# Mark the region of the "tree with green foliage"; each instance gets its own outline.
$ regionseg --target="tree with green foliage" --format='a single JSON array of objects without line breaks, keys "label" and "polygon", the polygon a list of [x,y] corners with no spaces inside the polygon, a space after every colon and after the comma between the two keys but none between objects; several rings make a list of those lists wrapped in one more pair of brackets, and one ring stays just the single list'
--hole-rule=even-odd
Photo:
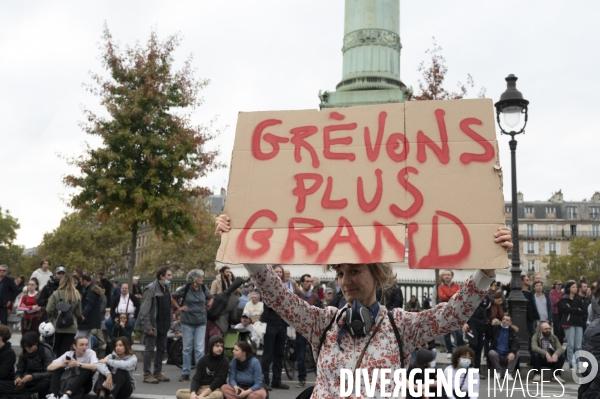
[{"label": "tree with green foliage", "polygon": [[0,206],[0,264],[6,264],[13,267],[20,264],[24,248],[21,246],[13,244],[18,234],[16,232],[20,227],[18,220],[11,215],[9,210],[3,211]]},{"label": "tree with green foliage", "polygon": [[92,215],[81,212],[76,212],[64,217],[57,228],[51,232],[44,234],[43,240],[38,249],[37,257],[50,259],[54,265],[63,264],[70,270],[81,268],[87,273],[96,273],[102,271],[108,271],[113,264],[118,272],[125,272],[127,268],[127,262],[129,242],[129,235],[116,220],[112,219],[104,223],[97,221]]},{"label": "tree with green foliage", "polygon": [[205,144],[216,137],[211,126],[192,125],[190,113],[203,103],[199,93],[209,82],[195,79],[191,56],[175,71],[173,54],[180,43],[180,36],[174,35],[161,42],[153,29],[145,46],[137,43],[122,50],[105,25],[103,38],[101,60],[110,77],[92,74],[94,84],[87,88],[98,97],[109,116],[99,116],[88,110],[84,111],[88,122],[81,124],[86,133],[101,138],[102,144],[97,148],[87,147],[83,155],[70,159],[69,163],[80,170],[80,174],[66,176],[63,183],[78,190],[70,199],[71,206],[95,217],[104,223],[114,219],[130,233],[130,249],[128,276],[131,283],[136,262],[135,252],[138,228],[142,224],[149,224],[158,235],[179,237],[195,231],[193,212],[194,200],[207,194],[208,190],[196,185],[195,180],[222,166],[216,160],[219,151],[206,151]]},{"label": "tree with green foliage", "polygon": [[194,223],[198,229],[192,234],[185,234],[179,237],[172,236],[164,238],[153,236],[147,246],[148,252],[135,269],[145,272],[153,272],[157,264],[168,264],[174,272],[181,271],[187,271],[193,268],[205,270],[208,275],[214,275],[216,254],[220,244],[220,238],[214,234],[214,216],[208,210],[203,201],[196,207],[194,214]]},{"label": "tree with green foliage", "polygon": [[548,262],[547,268],[550,274],[551,280],[558,279],[564,281],[571,280],[579,281],[580,276],[585,275],[590,282],[597,281],[600,276],[600,240],[592,240],[588,238],[574,238],[570,243],[568,254],[559,256],[552,254],[544,261]]}]

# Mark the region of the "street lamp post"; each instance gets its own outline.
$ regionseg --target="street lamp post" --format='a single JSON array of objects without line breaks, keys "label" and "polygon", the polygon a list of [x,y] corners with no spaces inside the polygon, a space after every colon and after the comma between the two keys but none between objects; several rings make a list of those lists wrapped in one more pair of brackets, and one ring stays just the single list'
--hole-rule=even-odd
[{"label": "street lamp post", "polygon": [[[513,243],[511,262],[511,291],[508,299],[509,313],[515,325],[519,328],[520,353],[520,361],[526,361],[529,357],[528,346],[527,307],[527,300],[522,292],[520,251],[519,242],[517,187],[516,160],[516,151],[517,143],[515,136],[524,132],[528,117],[528,102],[516,88],[517,77],[511,74],[505,79],[507,83],[507,89],[501,96],[500,100],[495,104],[498,124],[502,134],[511,135],[509,143],[511,154],[512,203],[511,204]],[[524,114],[524,123],[520,130],[514,129],[520,124],[521,114]],[[504,129],[500,120],[500,114],[503,114],[504,123],[508,128],[508,132]]]}]

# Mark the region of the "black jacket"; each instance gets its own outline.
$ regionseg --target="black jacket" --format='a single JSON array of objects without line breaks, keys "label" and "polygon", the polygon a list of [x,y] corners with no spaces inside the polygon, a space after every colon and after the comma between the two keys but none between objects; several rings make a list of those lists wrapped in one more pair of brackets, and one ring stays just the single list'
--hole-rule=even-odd
[{"label": "black jacket", "polygon": [[534,302],[533,294],[530,291],[526,290],[522,290],[523,295],[524,295],[527,300],[527,311],[526,318],[527,316],[527,321],[532,321],[539,320],[540,317],[536,306]]},{"label": "black jacket", "polygon": [[46,369],[54,359],[54,355],[50,347],[46,344],[40,342],[38,345],[38,350],[31,354],[24,350],[19,357],[15,378],[21,378],[27,375],[31,374],[34,382],[43,379],[52,379],[52,373]]},{"label": "black jacket", "polygon": [[[518,329],[516,326],[512,325],[509,328],[509,340],[508,345],[509,349],[509,353],[513,353],[516,354],[519,350],[520,347],[517,333]],[[501,328],[500,324],[493,327],[493,336],[491,342],[490,349],[495,349],[500,332]]]},{"label": "black jacket", "polygon": [[488,324],[491,313],[491,304],[492,300],[488,294],[483,299],[478,306],[475,311],[467,322],[470,328],[474,328],[478,327],[483,328]]},{"label": "black jacket", "polygon": [[222,337],[214,336],[209,339],[209,353],[201,358],[196,368],[196,372],[191,382],[191,392],[197,392],[200,387],[205,385],[209,385],[210,389],[214,391],[226,383],[229,370],[229,362],[225,356],[225,350],[218,356],[214,354],[213,349],[216,340]]},{"label": "black jacket", "polygon": [[4,308],[8,302],[14,302],[19,293],[19,292],[13,278],[7,276],[2,280],[3,286],[0,295],[0,308]]},{"label": "black jacket", "polygon": [[381,291],[379,288],[377,291],[377,295],[376,297],[378,301],[385,304],[386,308],[390,311],[396,308],[403,308],[403,295],[400,289],[397,284],[395,284],[386,291],[382,299]]},{"label": "black jacket", "polygon": [[[110,309],[110,313],[113,320],[118,317],[117,312],[116,314],[116,309],[119,304],[121,297],[121,295],[117,296],[112,302]],[[138,316],[139,311],[140,307],[140,303],[139,299],[135,297],[132,293],[129,293],[129,298],[135,308],[134,317],[137,318]]]},{"label": "black jacket", "polygon": [[55,290],[58,289],[59,280],[53,276],[52,276],[48,282],[41,291],[37,302],[39,307],[46,307],[49,299]]},{"label": "black jacket", "polygon": [[583,307],[583,302],[581,297],[576,294],[572,300],[568,294],[564,294],[560,301],[558,306],[561,317],[561,325],[577,326],[581,327],[585,327],[585,319],[581,318],[587,313],[587,309]]},{"label": "black jacket", "polygon": [[0,381],[14,381],[15,367],[16,359],[16,355],[14,351],[11,346],[11,342],[6,342],[2,348],[0,348]]},{"label": "black jacket", "polygon": [[[600,319],[596,319],[586,330],[583,339],[583,350],[591,353],[595,357],[597,362],[600,363]],[[578,399],[597,399],[600,395],[600,374],[599,372],[591,382],[580,385],[578,392]],[[583,375],[584,379],[591,371],[590,367]]]},{"label": "black jacket", "polygon": [[83,330],[88,330],[100,328],[102,319],[101,298],[100,290],[98,288],[94,289],[94,284],[93,282],[84,288],[81,301],[82,307],[82,316],[86,318],[78,322],[78,329]]},{"label": "black jacket", "polygon": [[111,304],[111,299],[113,287],[113,285],[109,280],[105,278],[106,279],[100,280],[99,279],[98,284],[105,290],[104,295],[106,298],[107,304]]},{"label": "black jacket", "polygon": [[263,310],[264,308],[262,315],[261,313],[260,321],[269,324],[276,324],[280,322],[286,325],[288,324],[273,310],[273,309],[269,307],[265,304]]}]

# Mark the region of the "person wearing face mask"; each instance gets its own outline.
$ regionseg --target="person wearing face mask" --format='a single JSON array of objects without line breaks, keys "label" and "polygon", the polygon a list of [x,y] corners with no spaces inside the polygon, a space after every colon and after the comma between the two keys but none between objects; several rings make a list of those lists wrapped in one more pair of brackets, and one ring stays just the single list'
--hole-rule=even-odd
[{"label": "person wearing face mask", "polygon": [[[471,399],[468,395],[469,389],[478,396],[480,383],[479,374],[469,374],[468,370],[473,364],[473,360],[475,356],[475,351],[468,346],[457,347],[453,354],[451,361],[451,365],[444,369],[444,373],[447,380],[450,384],[450,388],[447,392],[447,399],[455,399],[459,398],[466,399]],[[459,372],[458,381],[456,377]]]},{"label": "person wearing face mask", "polygon": [[[170,380],[162,371],[162,362],[167,346],[167,334],[170,328],[172,317],[171,294],[169,290],[169,285],[172,278],[172,272],[169,267],[164,266],[159,268],[156,274],[156,280],[145,287],[138,315],[134,329],[136,331],[142,332],[144,336],[145,348],[143,357],[144,377],[143,383],[157,384],[160,382],[169,382]],[[156,352],[154,360],[154,372],[151,371],[152,356],[156,347]]]},{"label": "person wearing face mask", "polygon": [[493,334],[488,355],[489,360],[495,372],[502,378],[506,374],[506,378],[509,382],[513,380],[512,375],[519,360],[519,351],[520,347],[517,334],[518,328],[512,325],[512,318],[506,313],[500,322],[497,318],[492,321],[493,329]]},{"label": "person wearing face mask", "polygon": [[535,372],[532,382],[539,382],[541,379],[540,373],[543,368],[550,371],[545,375],[550,375],[558,382],[565,383],[565,380],[560,377],[561,370],[565,360],[565,355],[563,347],[560,343],[559,338],[552,334],[552,330],[551,325],[545,322],[540,325],[539,333],[534,336],[531,344],[532,348],[531,359],[532,368]]},{"label": "person wearing face mask", "polygon": [[[413,382],[415,385],[415,391],[419,392],[419,394],[415,396],[411,394],[409,389],[407,389],[407,394],[406,399],[419,399],[424,398],[433,399],[439,398],[436,396],[431,396],[426,394],[425,391],[428,390],[435,394],[437,390],[438,381],[434,380],[428,387],[424,385],[425,375],[425,370],[430,369],[436,370],[436,363],[434,354],[430,350],[424,349],[419,349],[417,352],[414,364],[408,368],[406,376],[409,376],[414,369],[420,370],[415,373]],[[431,372],[430,377],[432,379],[436,378],[436,374]],[[419,381],[420,383],[421,387],[419,391],[417,384]],[[441,399],[444,396],[440,396]]]}]

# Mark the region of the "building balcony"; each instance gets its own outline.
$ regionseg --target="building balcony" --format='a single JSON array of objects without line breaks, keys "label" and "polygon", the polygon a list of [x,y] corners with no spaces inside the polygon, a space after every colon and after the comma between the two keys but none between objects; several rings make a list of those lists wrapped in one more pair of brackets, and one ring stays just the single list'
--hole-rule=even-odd
[{"label": "building balcony", "polygon": [[566,230],[564,231],[538,231],[534,232],[530,231],[520,232],[519,237],[524,239],[531,238],[574,238],[579,237],[600,238],[600,233],[593,231],[570,231]]}]

